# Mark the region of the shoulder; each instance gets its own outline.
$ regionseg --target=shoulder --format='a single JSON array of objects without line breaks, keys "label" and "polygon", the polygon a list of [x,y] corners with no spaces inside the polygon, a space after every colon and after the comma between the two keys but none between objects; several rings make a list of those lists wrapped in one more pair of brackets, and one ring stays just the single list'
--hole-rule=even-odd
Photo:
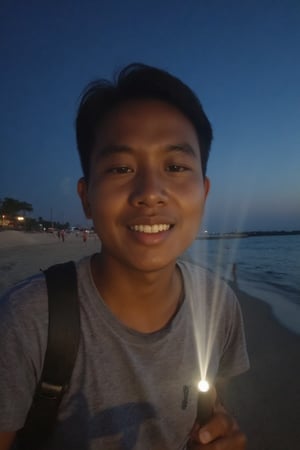
[{"label": "shoulder", "polygon": [[0,333],[1,345],[14,343],[21,346],[31,353],[37,346],[44,348],[46,344],[48,325],[48,313],[47,290],[44,275],[40,273],[21,282],[12,287],[10,290],[6,291],[0,300]]},{"label": "shoulder", "polygon": [[234,329],[242,327],[242,321],[240,308],[238,300],[234,292],[228,284],[217,275],[203,267],[193,263],[180,260],[179,265],[181,269],[184,282],[186,300],[192,312],[192,315],[200,327],[209,330],[209,333],[219,338],[220,345],[227,341],[228,337]]},{"label": "shoulder", "polygon": [[82,258],[75,262],[77,274],[79,281],[84,281],[88,279],[89,280],[91,276],[91,259],[94,255],[90,255]]},{"label": "shoulder", "polygon": [[[28,317],[28,320],[32,320],[32,318],[36,317],[40,320],[42,314],[43,316],[48,314],[48,298],[46,280],[44,273],[40,272],[26,279],[19,282],[5,292],[0,298],[0,320],[9,316]],[[79,287],[83,285],[91,282],[90,267],[90,257],[85,257],[75,263]]]},{"label": "shoulder", "polygon": [[21,281],[6,291],[0,299],[0,312],[1,316],[4,314],[10,314],[15,313],[23,315],[31,311],[35,313],[37,309],[42,309],[45,299],[47,299],[47,292],[44,274],[40,273]]},{"label": "shoulder", "polygon": [[[98,298],[99,294],[95,285],[92,273],[91,265],[91,261],[94,255],[90,255],[84,257],[76,262],[76,267],[78,288],[78,292],[80,301],[82,306],[86,307],[91,302],[97,297],[97,303],[99,302]],[[84,305],[81,303],[84,302]]]},{"label": "shoulder", "polygon": [[189,305],[193,322],[195,328],[201,330],[201,341],[212,347],[210,351],[211,355],[211,364],[215,360],[215,365],[219,367],[218,372],[218,376],[229,377],[236,375],[248,369],[249,365],[245,339],[242,315],[238,300],[234,292],[226,282],[210,271],[196,264],[185,261],[180,261],[179,266],[181,269],[185,286],[187,304]]},{"label": "shoulder", "polygon": [[189,261],[179,259],[178,263],[183,277],[185,286],[186,294],[196,295],[205,294],[205,297],[208,302],[216,301],[217,299],[219,305],[226,305],[229,307],[234,307],[238,301],[234,292],[228,284],[221,278],[210,270],[202,266]]},{"label": "shoulder", "polygon": [[0,339],[1,355],[6,361],[6,366],[1,369],[4,371],[4,377],[11,377],[10,386],[16,385],[14,380],[19,377],[22,378],[25,390],[26,383],[29,379],[30,388],[34,389],[36,378],[41,370],[47,343],[48,321],[48,311],[47,292],[45,280],[42,273],[18,283],[6,292],[4,294],[0,300]]}]

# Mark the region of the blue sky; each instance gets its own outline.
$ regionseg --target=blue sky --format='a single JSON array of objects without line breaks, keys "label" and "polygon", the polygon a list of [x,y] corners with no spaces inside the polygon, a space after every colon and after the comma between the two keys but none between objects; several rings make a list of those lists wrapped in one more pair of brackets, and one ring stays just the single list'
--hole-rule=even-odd
[{"label": "blue sky", "polygon": [[214,128],[214,140],[207,171],[212,184],[202,228],[212,231],[300,229],[300,4],[299,0],[275,1],[224,1],[131,0],[123,1],[14,1],[5,0],[1,2],[0,21],[0,69],[1,77],[0,138],[1,154],[0,177],[0,199],[9,196],[32,203],[34,209],[33,216],[50,218],[51,209],[54,220],[67,220],[72,224],[86,224],[76,192],[76,183],[81,173],[75,142],[74,121],[80,93],[87,83],[95,78],[110,77],[122,66],[135,61],[155,65],[171,72],[190,85],[199,97]]}]

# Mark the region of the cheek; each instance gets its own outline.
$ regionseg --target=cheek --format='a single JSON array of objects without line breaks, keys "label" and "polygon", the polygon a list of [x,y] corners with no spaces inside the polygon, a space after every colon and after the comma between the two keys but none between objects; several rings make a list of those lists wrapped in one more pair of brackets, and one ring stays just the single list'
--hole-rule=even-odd
[{"label": "cheek", "polygon": [[106,189],[102,186],[92,188],[89,198],[91,211],[94,222],[99,224],[100,228],[102,223],[104,224],[109,223],[113,223],[123,205],[124,205],[124,200],[121,195],[110,189]]},{"label": "cheek", "polygon": [[194,213],[196,215],[201,215],[203,211],[205,203],[205,194],[204,189],[199,183],[195,183],[190,186],[187,187],[181,191],[181,196],[186,209],[192,214]]},{"label": "cheek", "polygon": [[195,194],[192,201],[189,204],[188,210],[186,210],[186,215],[187,221],[186,223],[190,232],[191,233],[196,235],[198,231],[202,221],[204,210],[204,195],[197,195]]}]

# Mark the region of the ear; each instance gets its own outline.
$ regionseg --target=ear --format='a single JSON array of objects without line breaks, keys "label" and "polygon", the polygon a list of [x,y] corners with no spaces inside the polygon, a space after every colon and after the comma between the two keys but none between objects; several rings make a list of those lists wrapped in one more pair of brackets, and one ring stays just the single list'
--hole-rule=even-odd
[{"label": "ear", "polygon": [[205,201],[210,190],[210,179],[207,177],[205,177],[204,182],[204,189]]},{"label": "ear", "polygon": [[77,191],[81,201],[84,212],[87,218],[90,219],[92,218],[90,204],[88,198],[88,188],[86,180],[83,177],[78,180],[77,187]]}]

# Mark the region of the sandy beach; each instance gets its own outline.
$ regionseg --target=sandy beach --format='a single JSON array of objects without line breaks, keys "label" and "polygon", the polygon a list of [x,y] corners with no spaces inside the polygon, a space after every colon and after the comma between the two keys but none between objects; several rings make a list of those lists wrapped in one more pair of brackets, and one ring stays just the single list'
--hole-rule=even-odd
[{"label": "sandy beach", "polygon": [[[279,324],[272,315],[271,310],[267,305],[259,300],[239,291],[238,285],[233,286],[237,293],[243,312],[251,366],[251,370],[233,380],[225,401],[231,411],[235,414],[242,429],[246,432],[249,441],[248,450],[297,450],[300,446],[300,389],[299,385],[300,375],[300,336],[290,332]],[[67,235],[64,243],[58,240],[57,235],[37,233],[26,233],[14,231],[0,232],[0,295],[9,287],[18,281],[39,271],[55,263],[66,261],[71,259],[75,260],[99,250],[100,246],[99,241],[96,236],[89,236],[86,245],[80,236]]]},{"label": "sandy beach", "polygon": [[27,233],[19,231],[8,230],[0,233],[0,295],[9,287],[15,283],[44,269],[54,264],[71,260],[77,260],[84,256],[99,251],[100,245],[99,240],[96,235],[89,235],[85,244],[81,235],[76,236],[75,233],[65,234],[65,242],[60,241],[55,233]]}]

